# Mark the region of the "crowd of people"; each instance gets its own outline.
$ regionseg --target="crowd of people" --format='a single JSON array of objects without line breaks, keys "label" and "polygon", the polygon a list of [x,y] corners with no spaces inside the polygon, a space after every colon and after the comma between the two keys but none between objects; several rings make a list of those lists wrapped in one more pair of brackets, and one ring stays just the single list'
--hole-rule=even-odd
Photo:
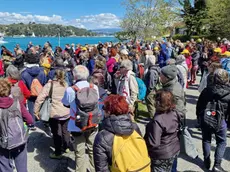
[{"label": "crowd of people", "polygon": [[[198,84],[200,93],[196,108],[197,126],[202,132],[202,137],[204,164],[207,169],[211,169],[211,159],[210,155],[212,134],[216,135],[215,161],[214,161],[213,172],[222,172],[221,162],[225,151],[227,130],[230,125],[229,111],[230,95],[229,79],[230,69],[230,41],[218,38],[215,42],[203,39],[191,40],[183,44],[180,40],[160,39],[152,42],[136,41],[131,41],[124,43],[100,42],[96,45],[82,45],[66,44],[64,49],[56,46],[55,51],[49,42],[45,43],[43,48],[30,42],[25,51],[17,44],[13,53],[4,46],[1,46],[0,75],[0,171],[13,172],[13,161],[18,172],[27,172],[27,150],[26,145],[28,133],[27,129],[36,131],[36,124],[40,119],[43,124],[51,129],[55,150],[49,154],[51,159],[62,159],[64,153],[69,153],[71,146],[75,154],[76,172],[86,172],[86,170],[102,172],[109,171],[132,171],[173,172],[177,171],[177,158],[180,152],[180,128],[186,115],[186,91],[190,85]],[[146,127],[146,131],[143,136],[135,121],[136,117],[140,115],[138,111],[140,103],[147,106],[150,121]],[[44,109],[47,99],[50,106],[48,110],[48,119],[44,120],[45,113]],[[197,75],[200,71],[202,77],[201,82],[197,81]],[[86,149],[89,159],[85,159]],[[89,165],[85,162],[89,160]]]}]

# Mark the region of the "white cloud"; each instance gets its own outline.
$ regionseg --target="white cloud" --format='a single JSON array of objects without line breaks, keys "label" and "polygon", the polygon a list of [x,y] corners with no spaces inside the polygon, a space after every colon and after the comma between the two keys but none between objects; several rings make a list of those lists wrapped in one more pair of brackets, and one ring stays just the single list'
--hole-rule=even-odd
[{"label": "white cloud", "polygon": [[76,23],[80,23],[83,24],[87,28],[91,29],[106,28],[115,28],[119,27],[120,19],[115,15],[111,13],[100,13],[102,14],[95,15],[91,15],[83,16],[75,20]]},{"label": "white cloud", "polygon": [[119,25],[120,19],[115,15],[111,13],[103,13],[95,15],[93,15],[81,16],[80,18],[69,20],[64,19],[62,16],[58,15],[47,16],[37,15],[32,15],[26,12],[14,13],[4,12],[0,12],[0,24],[22,23],[27,23],[32,22],[48,24],[54,23],[59,24],[68,25],[72,25],[81,28],[93,29],[104,28],[115,28],[119,27]]}]

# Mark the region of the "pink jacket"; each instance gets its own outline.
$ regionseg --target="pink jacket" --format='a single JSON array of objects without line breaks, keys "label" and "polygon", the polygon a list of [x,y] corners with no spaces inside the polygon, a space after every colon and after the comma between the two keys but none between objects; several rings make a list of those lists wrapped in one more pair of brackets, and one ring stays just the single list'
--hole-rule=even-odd
[{"label": "pink jacket", "polygon": [[109,73],[112,73],[113,72],[113,68],[116,62],[116,59],[113,57],[109,58],[109,59],[106,63],[107,69]]},{"label": "pink jacket", "polygon": [[[65,87],[62,86],[59,82],[60,81],[53,81],[52,80],[53,84],[52,101],[50,118],[65,118],[65,119],[69,118],[69,114],[70,110],[63,105],[61,100],[62,100],[63,97],[66,89],[67,87],[67,83]],[[49,94],[49,93],[51,86],[51,81],[50,81],[43,87],[42,91],[37,98],[35,103],[34,110],[35,114],[38,114],[39,111],[41,106],[45,99]]]},{"label": "pink jacket", "polygon": [[186,57],[186,63],[188,67],[188,69],[191,69],[192,67],[192,57],[190,56],[188,57]]}]

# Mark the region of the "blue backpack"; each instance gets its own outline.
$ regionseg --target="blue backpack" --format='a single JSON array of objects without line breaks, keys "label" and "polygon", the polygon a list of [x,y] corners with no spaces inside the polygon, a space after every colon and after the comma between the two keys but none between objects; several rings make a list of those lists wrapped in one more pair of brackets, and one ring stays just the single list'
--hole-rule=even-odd
[{"label": "blue backpack", "polygon": [[143,100],[145,99],[147,89],[145,83],[143,82],[144,81],[139,78],[137,76],[136,79],[138,86],[139,93],[138,94],[138,99],[142,101]]},{"label": "blue backpack", "polygon": [[230,76],[230,59],[228,58],[224,60],[221,65],[222,65],[222,68],[226,70],[229,74]]}]

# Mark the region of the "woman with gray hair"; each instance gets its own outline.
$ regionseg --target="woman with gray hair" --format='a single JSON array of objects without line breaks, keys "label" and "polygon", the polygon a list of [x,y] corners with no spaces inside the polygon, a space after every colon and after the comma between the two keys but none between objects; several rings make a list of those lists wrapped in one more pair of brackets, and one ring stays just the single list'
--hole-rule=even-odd
[{"label": "woman with gray hair", "polygon": [[213,80],[214,84],[209,85],[202,91],[200,95],[197,103],[196,112],[197,118],[200,124],[202,132],[202,142],[203,146],[204,164],[207,169],[209,169],[211,164],[210,156],[211,146],[212,135],[214,134],[216,139],[215,158],[213,169],[212,171],[215,172],[224,171],[221,166],[221,162],[225,152],[227,135],[227,126],[226,121],[229,121],[230,105],[229,106],[230,98],[229,75],[227,71],[223,69],[217,69],[214,73]]},{"label": "woman with gray hair", "polygon": [[26,104],[26,100],[30,97],[30,92],[28,88],[27,88],[25,84],[21,79],[19,70],[14,66],[13,65],[9,65],[6,70],[6,75],[8,79],[8,81],[13,85],[11,86],[16,86],[20,88],[21,92],[24,97],[23,100],[23,104]]},{"label": "woman with gray hair", "polygon": [[129,103],[130,109],[133,109],[135,101],[137,100],[138,92],[139,92],[138,87],[137,80],[136,82],[135,73],[131,70],[133,70],[133,65],[131,61],[129,60],[124,60],[121,62],[120,69],[120,70],[118,74],[116,72],[115,77],[118,79],[116,83],[117,83],[117,94],[121,95],[126,97],[126,101]]}]

